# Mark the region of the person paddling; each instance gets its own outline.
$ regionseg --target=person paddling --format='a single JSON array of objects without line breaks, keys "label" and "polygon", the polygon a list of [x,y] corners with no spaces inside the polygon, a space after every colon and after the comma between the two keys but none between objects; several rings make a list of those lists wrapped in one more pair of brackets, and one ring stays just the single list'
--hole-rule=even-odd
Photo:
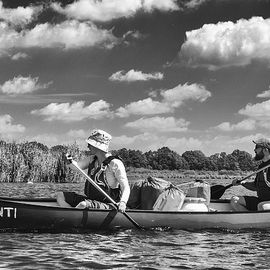
[{"label": "person paddling", "polygon": [[[257,196],[233,196],[230,202],[233,210],[238,211],[248,211],[265,210],[270,209],[270,170],[266,169],[256,174],[255,180],[252,182],[239,182],[236,178],[232,183],[234,186],[242,184],[241,185],[249,190],[257,192]],[[252,142],[256,143],[255,144],[255,155],[254,159],[257,161],[262,161],[258,168],[262,168],[270,164],[270,140],[262,138]]]},{"label": "person paddling", "polygon": [[[110,197],[118,203],[118,210],[123,213],[126,209],[126,205],[130,194],[130,189],[124,164],[118,156],[113,156],[109,151],[109,145],[112,138],[110,134],[102,130],[96,129],[91,132],[90,137],[86,140],[91,155],[88,157],[78,162],[78,166],[83,170],[88,169],[88,174]],[[106,197],[93,187],[89,181],[86,181],[84,190],[85,196],[72,192],[57,192],[57,201],[59,205],[63,207],[90,208],[101,208],[109,202]],[[71,164],[72,157],[67,154],[67,162]],[[101,202],[103,204],[98,204],[97,202]]]}]

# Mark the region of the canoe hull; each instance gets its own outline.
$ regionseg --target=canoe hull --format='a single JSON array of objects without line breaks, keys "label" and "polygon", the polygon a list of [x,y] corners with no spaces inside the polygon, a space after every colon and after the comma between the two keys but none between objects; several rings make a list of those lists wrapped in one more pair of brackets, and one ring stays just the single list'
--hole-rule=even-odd
[{"label": "canoe hull", "polygon": [[[55,200],[45,199],[41,200],[39,199],[33,200],[0,198],[0,230],[8,230],[12,229],[28,231],[39,230],[59,231],[76,230],[90,230],[111,229],[119,227],[124,228],[134,228],[134,225],[122,214],[112,210],[100,210],[98,209],[84,210],[72,208],[62,208],[57,206]],[[270,211],[258,212],[231,212],[227,201],[218,201],[211,204],[211,206],[219,210],[215,212],[167,212],[144,210],[128,210],[127,213],[139,224],[145,228],[163,227],[168,228],[190,230],[213,229],[266,229],[270,228]]]}]

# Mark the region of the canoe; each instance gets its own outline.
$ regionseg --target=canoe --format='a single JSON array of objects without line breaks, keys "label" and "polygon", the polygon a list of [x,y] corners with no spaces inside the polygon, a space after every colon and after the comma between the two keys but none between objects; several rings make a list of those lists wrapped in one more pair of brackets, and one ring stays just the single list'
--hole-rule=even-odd
[{"label": "canoe", "polygon": [[[62,232],[73,230],[104,230],[118,228],[124,228],[128,229],[135,227],[123,214],[113,210],[64,208],[59,207],[55,199],[33,199],[11,198],[0,197],[0,231],[21,231],[36,231],[40,230]],[[157,228],[155,227],[190,230],[213,229],[266,229],[270,228],[270,211],[232,212],[230,205],[228,200],[213,200],[210,204],[211,212],[187,211],[164,211],[142,210],[127,210],[128,215],[144,228]]]}]

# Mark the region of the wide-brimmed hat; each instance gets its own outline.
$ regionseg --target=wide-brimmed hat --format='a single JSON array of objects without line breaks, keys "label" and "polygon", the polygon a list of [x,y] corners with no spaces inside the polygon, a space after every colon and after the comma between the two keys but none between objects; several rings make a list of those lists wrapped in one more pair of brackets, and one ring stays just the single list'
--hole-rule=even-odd
[{"label": "wide-brimmed hat", "polygon": [[108,152],[109,150],[109,144],[112,138],[112,136],[108,133],[102,130],[96,129],[90,133],[90,135],[86,141],[89,144],[105,152]]},{"label": "wide-brimmed hat", "polygon": [[261,138],[254,141],[253,139],[253,143],[255,143],[255,144],[264,148],[270,149],[270,140],[269,140],[265,138]]}]

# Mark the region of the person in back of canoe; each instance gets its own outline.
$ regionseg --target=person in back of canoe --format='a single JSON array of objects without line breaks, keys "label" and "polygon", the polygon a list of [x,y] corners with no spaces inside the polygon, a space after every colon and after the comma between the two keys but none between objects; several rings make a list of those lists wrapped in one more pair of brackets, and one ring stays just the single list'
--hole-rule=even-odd
[{"label": "person in back of canoe", "polygon": [[[268,209],[270,209],[270,172],[269,168],[267,168],[261,172],[257,173],[254,182],[248,182],[242,181],[244,182],[239,183],[237,179],[232,182],[235,186],[240,184],[249,190],[257,192],[257,196],[233,196],[231,199],[231,204],[232,208],[236,211],[247,211],[266,210],[268,204]],[[270,164],[270,140],[263,138],[256,141],[252,141],[255,143],[255,155],[254,159],[257,161],[262,161],[258,168],[259,169],[264,167]]]},{"label": "person in back of canoe", "polygon": [[[78,166],[83,170],[88,169],[88,174],[111,198],[118,203],[118,209],[121,213],[125,211],[127,202],[130,194],[130,189],[126,173],[125,167],[120,157],[112,156],[109,150],[109,144],[111,140],[111,135],[104,131],[95,129],[91,132],[90,137],[86,140],[91,156],[78,162]],[[63,207],[90,208],[95,208],[96,202],[109,203],[108,199],[106,197],[87,181],[86,181],[84,190],[85,196],[72,192],[57,192],[57,201],[59,205]],[[71,163],[72,157],[67,154],[67,162]]]}]

